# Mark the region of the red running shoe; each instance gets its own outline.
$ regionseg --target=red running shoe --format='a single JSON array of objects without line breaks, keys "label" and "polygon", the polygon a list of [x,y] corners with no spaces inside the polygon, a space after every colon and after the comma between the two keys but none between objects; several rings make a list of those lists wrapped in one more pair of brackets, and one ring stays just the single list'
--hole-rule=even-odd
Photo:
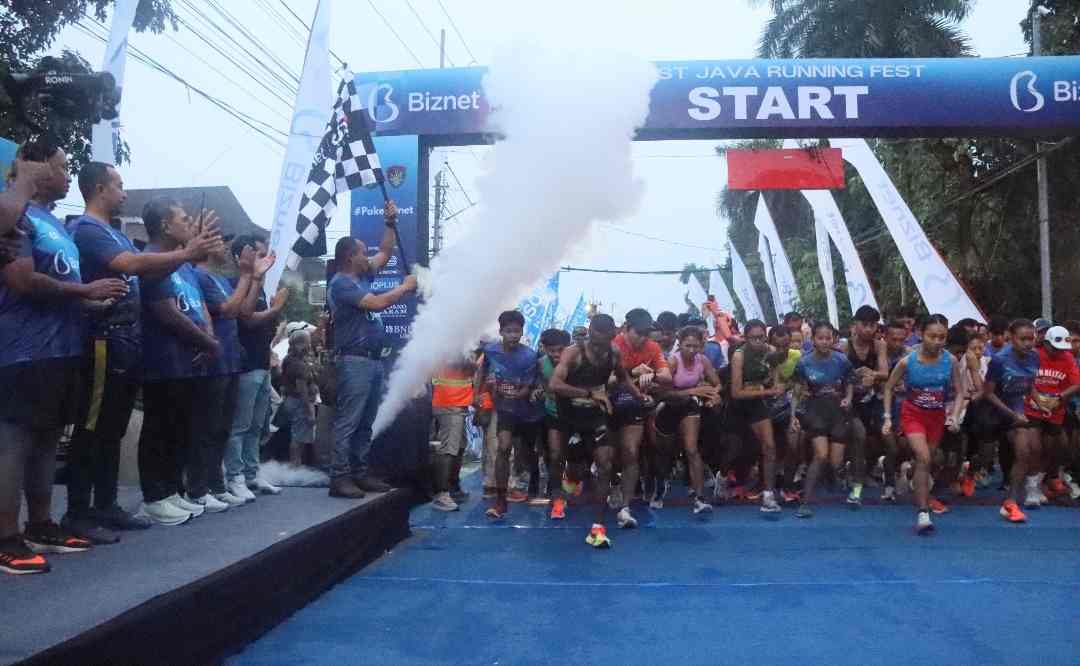
[{"label": "red running shoe", "polygon": [[929,500],[929,507],[934,514],[941,514],[948,513],[950,510],[946,505],[936,498],[932,497]]},{"label": "red running shoe", "polygon": [[1061,478],[1053,478],[1046,482],[1046,494],[1052,496],[1057,496],[1069,493],[1069,489]]},{"label": "red running shoe", "polygon": [[797,491],[783,490],[781,494],[783,498],[784,503],[794,503],[799,501],[800,497],[800,493]]},{"label": "red running shoe", "polygon": [[31,551],[25,544],[21,537],[17,536],[0,542],[0,571],[14,575],[21,575],[41,573],[46,573],[50,571],[50,566],[44,557]]},{"label": "red running shoe", "polygon": [[965,475],[961,484],[961,492],[964,497],[971,497],[974,495],[976,487],[975,478],[970,475]]},{"label": "red running shoe", "polygon": [[495,519],[502,519],[508,511],[506,499],[502,498],[497,498],[491,507],[487,508],[486,515],[489,517]]},{"label": "red running shoe", "polygon": [[1021,523],[1026,521],[1026,516],[1020,509],[1015,500],[1009,499],[1002,504],[999,512],[1001,516],[1011,523]]},{"label": "red running shoe", "polygon": [[550,519],[555,520],[560,520],[565,519],[566,500],[560,497],[552,501],[550,515]]}]

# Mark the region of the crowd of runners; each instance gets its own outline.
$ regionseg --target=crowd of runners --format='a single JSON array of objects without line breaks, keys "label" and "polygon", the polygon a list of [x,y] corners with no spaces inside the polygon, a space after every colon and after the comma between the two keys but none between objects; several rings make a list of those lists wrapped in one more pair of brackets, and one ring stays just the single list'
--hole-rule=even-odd
[{"label": "crowd of runners", "polygon": [[467,412],[485,433],[484,497],[490,519],[503,519],[513,502],[547,506],[551,521],[564,519],[569,508],[596,514],[586,542],[593,547],[611,547],[606,530],[609,510],[620,529],[638,526],[630,503],[637,497],[653,510],[663,509],[673,484],[686,482],[690,511],[702,516],[724,501],[758,501],[764,517],[778,519],[789,504],[798,518],[811,519],[823,486],[846,495],[845,503],[856,510],[871,491],[881,503],[912,502],[919,535],[934,531],[932,515],[949,512],[949,503],[997,483],[1000,517],[1015,524],[1028,520],[1026,512],[1051,502],[1073,504],[1080,495],[1080,395],[1080,322],[991,318],[988,324],[969,319],[953,323],[936,314],[919,318],[906,309],[886,319],[874,307],[862,306],[843,335],[827,322],[809,323],[793,312],[775,327],[754,319],[740,327],[711,301],[701,309],[711,321],[695,316],[630,310],[621,325],[601,313],[572,335],[556,328],[542,333],[537,350],[522,343],[524,317],[512,310],[499,316],[499,340],[487,343],[434,378],[436,509],[452,511],[468,497],[459,480]]}]

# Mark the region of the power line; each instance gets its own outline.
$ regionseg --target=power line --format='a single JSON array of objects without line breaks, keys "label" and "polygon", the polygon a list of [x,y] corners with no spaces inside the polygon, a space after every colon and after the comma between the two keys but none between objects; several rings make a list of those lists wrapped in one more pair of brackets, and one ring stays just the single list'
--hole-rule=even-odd
[{"label": "power line", "polygon": [[388,19],[381,13],[373,1],[374,0],[367,0],[372,9],[379,17],[391,32],[422,69],[423,63],[417,55],[408,45],[405,41],[395,29]]},{"label": "power line", "polygon": [[706,250],[722,254],[724,251],[717,248],[681,242],[631,231],[609,223],[601,222],[601,225],[613,231],[631,236],[637,237],[667,244],[696,249]]},{"label": "power line", "polygon": [[439,5],[455,33],[461,42],[472,60],[471,60],[470,64],[478,64],[478,60],[472,51],[452,17],[441,0],[436,0]]},{"label": "power line", "polygon": [[268,15],[281,30],[292,38],[301,47],[305,46],[306,39],[304,35],[284,16],[267,0],[255,0],[256,4],[262,11]]},{"label": "power line", "polygon": [[[303,25],[310,35],[311,27],[283,0],[279,0],[280,2],[291,15],[302,25]],[[337,55],[333,50],[329,50],[329,52],[338,62],[342,67],[346,66],[346,62]]]},{"label": "power line", "polygon": [[[410,0],[405,0],[406,5],[418,21],[423,29],[427,34],[437,49],[442,49],[440,42],[428,27],[412,4]],[[448,54],[444,54],[451,66],[456,66]]]},{"label": "power line", "polygon": [[577,272],[620,275],[681,275],[687,271],[685,269],[669,270],[655,270],[651,271],[641,270],[630,270],[608,269],[589,268],[564,266],[559,269],[559,272]]},{"label": "power line", "polygon": [[273,62],[298,86],[300,82],[300,77],[270,49],[260,40],[256,37],[231,14],[215,0],[205,0],[209,5],[241,34],[247,38],[255,47],[261,51]]}]

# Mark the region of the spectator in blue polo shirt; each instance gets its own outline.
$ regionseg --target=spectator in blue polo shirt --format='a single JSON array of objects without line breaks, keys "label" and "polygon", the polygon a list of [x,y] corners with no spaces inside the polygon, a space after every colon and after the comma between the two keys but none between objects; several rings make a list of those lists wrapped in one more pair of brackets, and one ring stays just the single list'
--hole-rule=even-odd
[{"label": "spectator in blue polo shirt", "polygon": [[385,333],[380,313],[416,289],[416,277],[407,275],[400,286],[379,294],[372,291],[372,279],[389,261],[395,245],[394,226],[397,220],[397,209],[393,201],[387,201],[384,214],[386,227],[377,254],[368,258],[365,243],[350,237],[340,239],[335,248],[335,264],[338,271],[329,284],[327,299],[333,318],[336,359],[337,393],[333,432],[330,496],[360,499],[367,492],[384,492],[392,488],[386,482],[368,475],[367,462],[372,436],[372,427],[383,389],[384,370],[381,362]]},{"label": "spectator in blue polo shirt", "polygon": [[[222,353],[221,344],[213,334],[210,317],[193,267],[186,262],[172,272],[142,279],[144,384],[143,390],[144,420],[139,442],[139,472],[143,495],[143,512],[159,525],[179,525],[207,510],[205,504],[182,496],[182,466],[209,435],[207,414],[222,407],[210,400],[205,389],[207,366]],[[147,252],[169,252],[185,246],[196,236],[197,228],[205,226],[201,218],[197,223],[176,201],[166,197],[158,197],[145,204],[142,217],[150,241],[146,248]]]},{"label": "spectator in blue polo shirt", "polygon": [[[13,574],[41,573],[50,570],[41,553],[73,552],[88,550],[92,543],[72,534],[51,520],[51,500],[57,447],[63,427],[74,422],[81,381],[84,307],[99,308],[113,299],[122,299],[129,289],[124,281],[110,278],[83,284],[78,249],[59,220],[50,213],[49,206],[67,195],[70,180],[66,155],[48,138],[28,142],[20,150],[20,160],[47,165],[47,177],[41,177],[16,229],[18,244],[15,257],[0,270],[0,570]],[[18,527],[21,500],[25,493],[29,517],[21,536]]]},{"label": "spectator in blue polo shirt", "polygon": [[148,517],[131,515],[116,503],[121,442],[126,432],[142,377],[142,317],[140,276],[168,274],[186,262],[198,260],[221,245],[220,235],[212,224],[184,247],[164,252],[139,252],[125,235],[110,225],[110,220],[121,211],[126,198],[120,174],[112,165],[92,161],[79,172],[79,187],[87,206],[83,214],[68,225],[80,254],[83,281],[105,278],[124,279],[129,289],[126,296],[90,318],[83,378],[84,392],[68,457],[68,508],[62,524],[73,533],[97,543],[114,543],[120,539],[109,530],[145,529],[152,524]]}]

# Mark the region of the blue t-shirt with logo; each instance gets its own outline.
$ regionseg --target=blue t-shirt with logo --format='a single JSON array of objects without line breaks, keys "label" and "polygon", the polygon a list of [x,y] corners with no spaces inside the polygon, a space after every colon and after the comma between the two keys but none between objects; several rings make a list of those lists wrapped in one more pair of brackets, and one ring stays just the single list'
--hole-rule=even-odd
[{"label": "blue t-shirt with logo", "polygon": [[226,318],[218,316],[220,306],[231,298],[235,290],[233,286],[226,278],[212,273],[200,267],[195,267],[199,285],[211,315],[214,334],[221,344],[222,353],[207,366],[207,375],[218,376],[239,373],[242,369],[245,354],[240,342],[237,318]]},{"label": "blue t-shirt with logo", "polygon": [[507,352],[501,342],[487,344],[483,349],[483,361],[485,374],[498,412],[511,414],[524,421],[534,421],[542,418],[543,412],[537,405],[531,402],[530,395],[523,398],[513,398],[505,397],[506,393],[538,385],[538,352],[520,343]]},{"label": "blue t-shirt with logo", "polygon": [[815,351],[802,356],[796,365],[793,375],[796,380],[807,385],[810,397],[841,397],[844,391],[845,386],[853,380],[853,366],[846,356],[839,352],[832,351],[826,358],[819,358]]},{"label": "blue t-shirt with logo", "polygon": [[[0,367],[38,360],[78,357],[84,352],[85,321],[80,298],[38,298],[16,294],[0,280]],[[19,252],[19,258],[32,258],[34,270],[61,282],[82,283],[79,250],[61,222],[45,208],[35,203],[30,203],[17,227],[23,235]]]},{"label": "blue t-shirt with logo", "polygon": [[1031,350],[1019,357],[1011,348],[1008,353],[1000,352],[991,359],[986,379],[995,383],[995,392],[1008,408],[1016,412],[1024,412],[1024,400],[1031,390],[1040,365],[1038,352]]},{"label": "blue t-shirt with logo", "polygon": [[[198,326],[205,329],[207,325],[203,309],[203,297],[195,270],[190,264],[183,264],[175,271],[163,277],[142,279],[141,291],[144,312],[143,323],[143,348],[144,376],[147,381],[157,381],[205,376],[205,368],[192,362],[200,350],[165,326],[154,314],[149,304],[168,299],[172,299],[180,311]],[[147,245],[147,251],[160,251],[155,245]]]},{"label": "blue t-shirt with logo", "polygon": [[370,311],[360,307],[359,302],[363,297],[372,292],[370,278],[366,276],[356,277],[338,272],[331,280],[327,295],[328,304],[333,317],[334,331],[334,349],[339,354],[368,356],[381,354],[384,345],[385,329],[379,313]]},{"label": "blue t-shirt with logo", "polygon": [[120,299],[104,313],[92,316],[89,325],[90,335],[96,338],[105,338],[126,343],[131,349],[130,357],[137,358],[141,340],[141,301],[139,276],[117,272],[109,268],[109,263],[122,253],[138,254],[138,250],[127,236],[94,217],[83,215],[68,224],[80,253],[82,276],[87,283],[101,279],[112,278],[125,280],[129,290],[126,296]]},{"label": "blue t-shirt with logo", "polygon": [[723,346],[719,343],[713,340],[709,340],[704,344],[703,353],[709,360],[716,370],[722,369],[728,365],[728,361],[725,354]]}]

